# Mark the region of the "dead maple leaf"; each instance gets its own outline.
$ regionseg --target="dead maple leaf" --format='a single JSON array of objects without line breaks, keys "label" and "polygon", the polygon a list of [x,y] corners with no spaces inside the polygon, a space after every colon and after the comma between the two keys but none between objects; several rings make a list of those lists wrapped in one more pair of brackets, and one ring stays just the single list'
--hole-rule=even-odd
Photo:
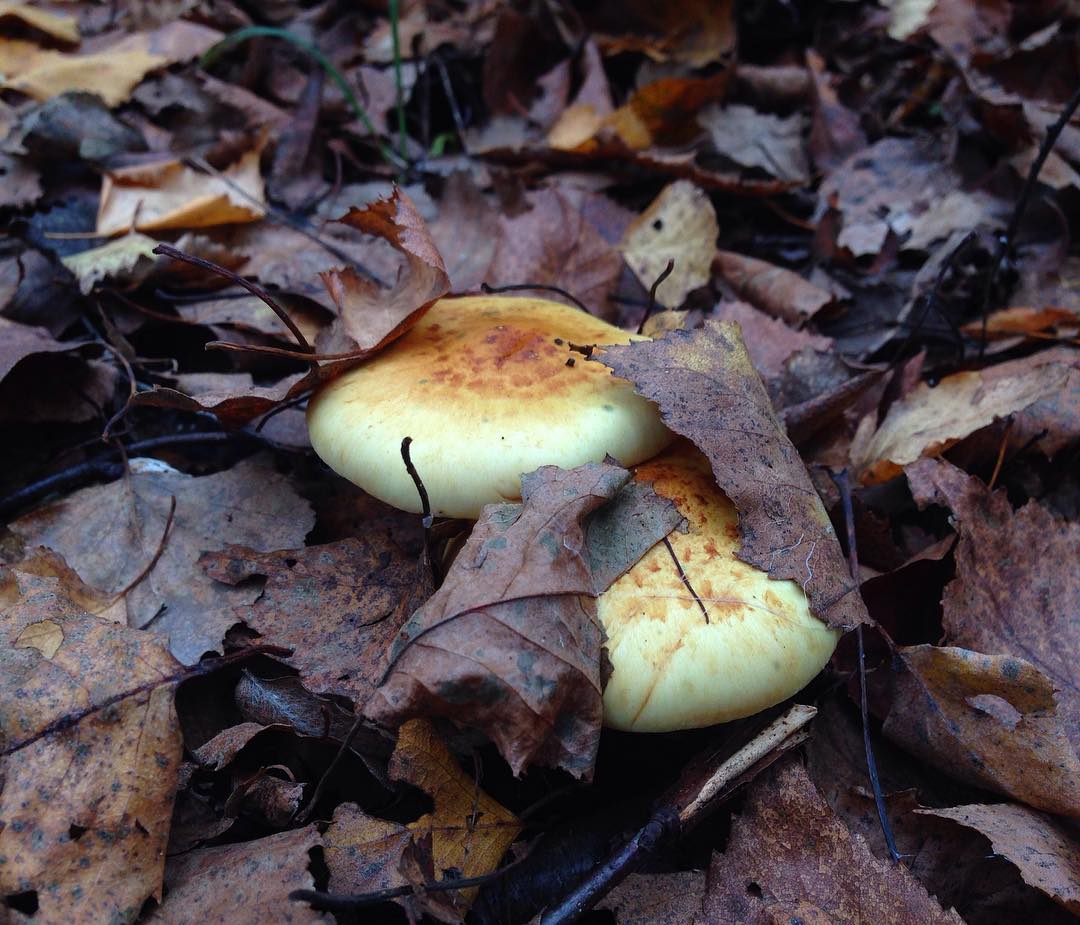
[{"label": "dead maple leaf", "polygon": [[407,619],[431,593],[430,569],[386,543],[380,543],[373,538],[350,538],[337,543],[264,553],[240,547],[203,555],[199,563],[210,577],[231,586],[250,586],[256,576],[266,579],[255,602],[234,608],[232,622],[243,622],[268,642],[294,650],[289,662],[298,668],[306,686],[316,693],[334,693],[347,696],[357,703],[365,703],[379,681],[383,655]]},{"label": "dead maple leaf", "polygon": [[612,464],[587,464],[570,471],[546,466],[522,478],[522,504],[488,505],[439,590],[408,622],[390,651],[385,679],[364,710],[373,719],[391,724],[412,716],[443,716],[484,731],[518,775],[529,763],[563,767],[578,777],[590,777],[598,745],[602,710],[600,671],[602,633],[594,599],[682,520],[672,504],[637,482],[625,488],[630,473]]},{"label": "dead maple leaf", "polygon": [[878,683],[890,686],[883,728],[885,734],[909,751],[954,777],[1014,798],[1040,810],[1080,818],[1080,760],[1064,732],[1063,722],[1057,711],[1053,685],[1032,663],[1010,655],[985,655],[962,648],[919,645],[899,649],[895,671]]},{"label": "dead maple leaf", "polygon": [[[424,719],[413,719],[404,724],[399,731],[398,741],[389,766],[391,777],[418,787],[431,797],[434,810],[407,825],[414,838],[429,837],[435,872],[458,870],[465,879],[483,875],[496,869],[502,857],[522,829],[522,825],[513,814],[481,789],[477,780],[463,771],[432,725]],[[454,902],[464,911],[475,897],[476,887],[460,892],[461,902]]]},{"label": "dead maple leaf", "polygon": [[935,387],[923,382],[892,406],[875,431],[872,418],[867,417],[851,446],[850,456],[863,484],[881,483],[901,473],[902,469],[924,456],[937,456],[962,439],[1010,414],[1017,415],[1012,437],[1020,444],[1046,428],[1037,445],[1048,455],[1080,436],[1080,413],[1072,404],[1080,393],[1080,352],[1061,347],[977,371],[964,371],[945,377]]},{"label": "dead maple leaf", "polygon": [[952,513],[952,523],[961,537],[955,549],[956,578],[945,588],[943,624],[949,643],[982,652],[1013,655],[1026,659],[1042,671],[1059,690],[1059,712],[1073,746],[1080,752],[1080,636],[1074,631],[1080,608],[1080,573],[1062,564],[1080,562],[1080,524],[1065,522],[1034,499],[1015,512],[1003,490],[992,494],[980,480],[942,461],[921,460],[905,470],[914,497],[920,507],[943,503]]},{"label": "dead maple leaf", "polygon": [[677,308],[691,291],[708,283],[719,230],[715,210],[707,195],[699,188],[687,180],[680,180],[665,187],[645,211],[632,222],[626,230],[620,248],[628,264],[646,289],[650,289],[665,269],[669,261],[674,261],[672,272],[656,289],[656,300],[666,308]]},{"label": "dead maple leaf", "polygon": [[50,725],[133,689],[171,677],[180,669],[159,637],[94,617],[64,597],[60,579],[20,572],[18,568],[0,571],[0,746],[4,752],[0,800],[0,894],[36,893],[39,917],[46,921],[134,921],[147,898],[158,897],[180,758],[180,732],[173,705],[173,685],[165,684],[123,700],[70,726],[50,730]]},{"label": "dead maple leaf", "polygon": [[720,250],[716,252],[714,267],[739,296],[763,311],[792,325],[800,325],[836,300],[833,295],[794,272],[761,260],[732,252]]},{"label": "dead maple leaf", "polygon": [[105,485],[87,488],[20,518],[11,528],[28,543],[46,546],[58,552],[86,582],[112,593],[122,590],[148,566],[161,543],[172,498],[176,499],[175,518],[161,555],[149,574],[126,595],[128,625],[141,629],[152,628],[168,636],[171,651],[182,663],[193,664],[207,651],[220,651],[225,632],[236,621],[232,607],[255,600],[257,588],[234,589],[214,582],[197,567],[198,557],[206,550],[239,543],[261,551],[300,543],[315,522],[310,507],[264,458],[242,462],[230,470],[198,478],[177,471],[155,460],[135,461],[129,476]]},{"label": "dead maple leaf", "polygon": [[309,870],[309,852],[321,846],[321,839],[315,825],[245,842],[195,850],[169,859],[165,869],[166,897],[159,908],[153,911],[153,921],[169,925],[188,925],[193,922],[227,922],[237,925],[257,925],[285,921],[299,925],[331,922],[330,918],[288,898],[290,891],[314,888],[314,878]]},{"label": "dead maple leaf", "polygon": [[264,187],[259,165],[261,145],[245,152],[233,163],[222,170],[220,176],[202,173],[177,158],[119,168],[106,172],[103,180],[96,226],[96,235],[107,236],[133,231],[200,228],[219,225],[257,221],[266,214]]},{"label": "dead maple leaf", "polygon": [[1017,867],[1025,882],[1045,893],[1074,914],[1080,913],[1080,846],[1074,833],[1059,820],[1016,804],[975,804],[941,809],[918,808],[917,813],[950,820],[979,832],[991,841],[994,853],[1005,857]]},{"label": "dead maple leaf", "polygon": [[735,323],[709,321],[695,331],[674,331],[655,341],[606,347],[593,357],[635,385],[636,392],[658,404],[666,426],[691,440],[709,458],[717,483],[738,509],[742,544],[737,557],[779,579],[793,579],[805,590],[813,613],[833,627],[851,627],[869,618],[849,575],[848,567],[827,514],[802,461],[786,434],[752,365]]},{"label": "dead maple leaf", "polygon": [[343,803],[336,808],[332,819],[323,836],[325,860],[330,873],[328,891],[334,893],[355,894],[395,888],[408,884],[408,879],[402,871],[402,856],[412,842],[412,832],[405,824],[370,816],[354,803]]},{"label": "dead maple leaf", "polygon": [[698,113],[698,121],[709,135],[712,150],[741,167],[759,169],[780,180],[803,183],[809,180],[809,167],[802,141],[803,121],[800,115],[780,117],[770,113],[764,113],[742,104],[729,104],[724,106],[712,105]]},{"label": "dead maple leaf", "polygon": [[963,925],[954,911],[945,911],[904,867],[876,859],[862,839],[851,834],[817,791],[796,757],[782,761],[755,780],[748,793],[746,810],[735,819],[727,848],[723,854],[715,854],[709,869],[703,919],[707,922],[764,925],[795,920],[813,923],[871,921],[885,925]]}]

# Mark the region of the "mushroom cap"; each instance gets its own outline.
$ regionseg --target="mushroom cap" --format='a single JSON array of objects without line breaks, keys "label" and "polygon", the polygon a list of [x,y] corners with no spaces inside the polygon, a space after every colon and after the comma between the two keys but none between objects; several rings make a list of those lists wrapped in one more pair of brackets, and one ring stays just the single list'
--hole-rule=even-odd
[{"label": "mushroom cap", "polygon": [[433,514],[477,519],[484,504],[520,498],[520,476],[548,464],[569,468],[610,455],[628,467],[655,454],[672,440],[655,406],[604,367],[571,350],[569,344],[624,344],[640,338],[570,306],[542,299],[496,296],[472,296],[440,299],[411,330],[371,360],[331,381],[310,401],[307,419],[313,449],[333,470],[377,498],[405,511],[421,511],[417,490],[399,455],[403,437],[412,437],[411,458],[429,496]]},{"label": "mushroom cap", "polygon": [[598,599],[598,614],[609,639],[606,643],[613,671],[604,693],[604,721],[607,726],[628,731],[661,732],[700,727],[750,716],[789,697],[804,686],[828,663],[840,634],[813,616],[802,588],[795,581],[771,579],[767,573],[734,557],[740,542],[737,511],[716,484],[707,458],[682,440],[661,455],[637,467],[634,478],[651,483],[656,493],[672,500],[688,521],[688,533],[673,531],[667,538],[698,600],[689,592],[665,543],[657,544]]}]

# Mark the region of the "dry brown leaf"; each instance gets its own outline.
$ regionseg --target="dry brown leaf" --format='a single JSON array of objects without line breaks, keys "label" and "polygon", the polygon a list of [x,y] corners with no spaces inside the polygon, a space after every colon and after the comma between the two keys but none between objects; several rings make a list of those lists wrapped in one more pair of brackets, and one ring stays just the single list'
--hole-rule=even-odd
[{"label": "dry brown leaf", "polygon": [[1022,806],[1010,804],[976,804],[941,809],[917,809],[918,813],[952,820],[977,831],[991,840],[994,852],[1007,858],[1017,866],[1025,882],[1047,894],[1071,912],[1080,914],[1080,846],[1074,833],[1058,820]]},{"label": "dry brown leaf", "polygon": [[600,667],[602,635],[594,599],[682,520],[673,505],[639,482],[626,486],[629,472],[611,464],[588,464],[569,471],[546,466],[522,478],[522,505],[488,505],[437,593],[408,622],[389,653],[386,678],[364,710],[377,721],[392,723],[414,716],[444,716],[460,724],[480,728],[496,744],[516,775],[531,763],[564,768],[577,777],[590,777],[598,745],[602,710]]},{"label": "dry brown leaf", "polygon": [[701,871],[676,871],[667,873],[632,873],[598,904],[596,909],[612,911],[618,925],[691,925],[699,921],[705,890],[705,873]]},{"label": "dry brown leaf", "polygon": [[743,339],[755,369],[764,381],[781,377],[784,371],[786,359],[806,348],[824,353],[833,347],[832,339],[790,327],[778,318],[773,317],[744,302],[734,301],[723,301],[714,309],[713,316],[716,320],[735,322],[739,324]]},{"label": "dry brown leaf", "polygon": [[482,279],[493,286],[529,284],[553,285],[568,291],[598,315],[603,315],[622,268],[622,258],[587,217],[589,199],[572,191],[549,187],[529,193],[525,199],[531,208],[515,216],[499,215],[494,256]]},{"label": "dry brown leaf", "polygon": [[813,109],[811,129],[808,141],[808,150],[818,171],[832,171],[849,157],[867,146],[867,139],[861,128],[858,115],[841,103],[831,76],[827,71],[824,59],[811,48],[806,49],[807,71],[813,91]]},{"label": "dry brown leaf", "polygon": [[971,783],[1014,798],[1044,811],[1080,818],[1080,760],[1067,739],[1054,697],[1054,686],[1033,664],[1009,655],[985,655],[962,648],[921,645],[899,649],[896,670],[878,683],[890,685],[888,705],[883,727],[885,734],[909,751],[948,774]]},{"label": "dry brown leaf", "polygon": [[382,819],[369,815],[354,803],[342,803],[335,809],[332,820],[323,836],[325,860],[330,873],[328,891],[334,893],[357,894],[405,886],[409,882],[402,871],[402,856],[412,841],[412,832],[405,824]]},{"label": "dry brown leaf", "polygon": [[606,347],[595,356],[619,376],[633,382],[638,393],[658,404],[667,427],[689,439],[708,456],[718,484],[738,509],[742,544],[737,557],[777,578],[797,581],[808,597],[813,613],[833,627],[850,627],[867,620],[866,610],[849,576],[848,567],[827,514],[800,457],[785,434],[734,323],[710,321],[695,331],[675,331],[656,341]]},{"label": "dry brown leaf", "polygon": [[211,227],[217,225],[258,221],[266,214],[264,188],[259,166],[261,148],[257,147],[242,155],[237,161],[221,171],[221,177],[200,172],[188,166],[179,159],[119,168],[106,173],[103,181],[96,230],[97,235],[106,236],[137,230],[144,231]]},{"label": "dry brown leaf", "polygon": [[294,889],[314,889],[314,879],[309,870],[309,851],[322,845],[317,828],[313,825],[255,840],[196,850],[171,858],[166,866],[165,879],[168,894],[160,907],[152,913],[154,922],[164,925],[188,925],[195,922],[237,925],[265,925],[277,922],[288,922],[297,925],[333,922],[328,915],[313,911],[305,904],[292,902],[287,895]]},{"label": "dry brown leaf", "polygon": [[747,808],[735,819],[726,852],[712,856],[702,922],[711,925],[776,925],[793,921],[810,923],[871,922],[887,925],[963,925],[954,911],[945,911],[904,867],[876,859],[860,836],[853,835],[832,812],[795,757],[780,762],[756,780],[747,795]]},{"label": "dry brown leaf", "polygon": [[[283,341],[288,347],[295,348],[295,340],[278,315],[262,300],[257,297],[233,293],[231,297],[212,298],[202,301],[175,305],[176,312],[188,322],[210,326],[229,326],[241,331],[257,333]],[[275,301],[284,308],[295,325],[309,342],[313,342],[328,323],[331,316],[320,308],[314,307],[304,299],[275,293]]]},{"label": "dry brown leaf", "polygon": [[18,572],[43,578],[57,578],[60,594],[86,612],[109,622],[127,624],[126,607],[122,599],[86,584],[76,572],[55,552],[44,547],[29,550],[18,562]]},{"label": "dry brown leaf", "polygon": [[946,587],[943,600],[943,624],[949,643],[982,652],[1014,655],[1030,661],[1058,687],[1059,713],[1074,748],[1080,752],[1080,635],[1075,630],[1080,607],[1080,572],[1067,564],[1080,562],[1080,524],[1067,523],[1033,500],[1015,512],[1003,490],[992,494],[980,480],[944,462],[923,459],[906,470],[912,493],[920,507],[940,503],[952,511],[952,523],[961,537],[955,549],[956,578]]},{"label": "dry brown leaf", "polygon": [[735,6],[731,0],[681,0],[677,3],[660,4],[645,0],[620,0],[616,2],[590,4],[580,12],[589,26],[600,34],[598,41],[608,56],[628,51],[640,51],[655,61],[674,61],[696,69],[723,60],[734,50],[736,41]]},{"label": "dry brown leaf", "polygon": [[729,104],[724,106],[714,105],[702,110],[698,117],[701,126],[709,135],[712,149],[741,167],[759,169],[781,180],[803,183],[809,180],[809,166],[802,142],[803,121],[800,115],[783,117],[761,112],[742,104]]},{"label": "dry brown leaf", "polygon": [[720,250],[716,254],[714,266],[739,296],[763,311],[792,325],[802,324],[835,300],[834,295],[791,271],[768,262],[732,252]]},{"label": "dry brown leaf", "polygon": [[[435,872],[457,869],[466,878],[484,875],[496,869],[502,857],[522,829],[522,825],[513,814],[481,789],[475,777],[463,771],[432,725],[424,719],[414,719],[404,724],[399,731],[397,746],[390,762],[390,774],[394,779],[407,782],[426,792],[434,804],[432,812],[407,825],[414,837],[430,837]],[[475,896],[476,888],[461,891],[455,904],[464,911]]]},{"label": "dry brown leaf", "polygon": [[[1012,338],[1018,335],[1036,334],[1057,328],[1075,329],[1080,323],[1080,316],[1077,312],[1055,307],[1037,308],[1022,306],[1014,306],[990,313],[986,319],[986,335],[988,339]],[[969,337],[982,337],[983,321],[976,321],[962,326],[961,330]]]},{"label": "dry brown leaf", "polygon": [[429,567],[373,537],[353,538],[326,545],[263,553],[237,546],[201,557],[200,564],[211,578],[229,585],[250,587],[255,576],[266,579],[255,602],[233,609],[232,622],[244,622],[267,642],[294,650],[289,662],[298,668],[306,686],[316,693],[337,693],[363,704],[380,680],[383,655],[406,620],[432,592]]},{"label": "dry brown leaf", "polygon": [[[151,269],[156,258],[152,251],[159,242],[137,232],[125,235],[104,245],[62,258],[63,264],[75,277],[83,294],[89,294],[97,283],[107,279],[121,279],[126,283],[136,283],[146,276],[146,271]],[[133,273],[138,268],[141,272]]]},{"label": "dry brown leaf", "polygon": [[338,308],[339,315],[332,327],[320,336],[316,346],[320,352],[369,351],[378,349],[407,331],[436,300],[449,291],[450,284],[443,261],[420,214],[408,196],[396,186],[393,194],[362,209],[353,209],[337,221],[368,234],[373,235],[387,242],[404,256],[406,265],[393,288],[388,292],[348,267],[319,274]]},{"label": "dry brown leaf", "polygon": [[431,236],[445,263],[452,290],[458,293],[477,289],[485,279],[494,257],[499,237],[499,218],[496,209],[487,203],[482,192],[466,171],[456,171],[447,179],[442,198],[439,203],[439,214],[429,225]]},{"label": "dry brown leaf", "polygon": [[35,202],[40,198],[43,192],[40,173],[32,164],[30,159],[18,157],[0,150],[0,207],[22,208]]},{"label": "dry brown leaf", "polygon": [[105,48],[99,48],[93,53],[70,54],[41,48],[35,54],[21,56],[18,69],[5,69],[2,87],[18,91],[39,100],[45,100],[69,91],[78,90],[97,94],[111,107],[124,102],[147,73],[173,63],[197,57],[221,39],[223,34],[211,28],[182,20],[176,20],[154,31],[126,35]]},{"label": "dry brown leaf", "polygon": [[695,117],[700,108],[722,96],[730,77],[730,71],[725,70],[708,77],[667,77],[647,84],[635,90],[627,102],[605,118],[600,134],[611,134],[632,151],[639,151],[657,145],[674,145],[693,137],[699,131]]},{"label": "dry brown leaf", "polygon": [[1080,352],[1061,348],[1006,362],[980,371],[965,371],[945,377],[934,388],[923,382],[892,406],[875,432],[863,428],[851,447],[851,460],[863,485],[886,481],[923,456],[938,456],[955,443],[1000,418],[1024,411],[1013,439],[1022,444],[1029,433],[1038,433],[1044,426],[1050,431],[1036,444],[1049,454],[1080,435],[1080,414],[1071,404],[1080,391]]},{"label": "dry brown leaf", "polygon": [[193,664],[207,651],[221,651],[222,636],[235,621],[232,607],[252,602],[259,592],[252,588],[235,589],[215,583],[197,567],[201,553],[233,543],[246,545],[261,551],[300,544],[315,521],[310,507],[266,459],[252,458],[226,471],[198,478],[183,474],[156,460],[135,460],[129,477],[104,485],[87,488],[20,518],[11,528],[28,543],[47,546],[60,554],[85,581],[109,592],[121,591],[149,565],[161,542],[172,498],[176,498],[176,515],[161,556],[148,575],[126,595],[127,621],[134,628],[152,628],[168,636],[171,650],[185,664]]},{"label": "dry brown leaf", "polygon": [[147,898],[160,895],[162,870],[181,753],[180,732],[173,705],[173,685],[167,684],[128,698],[71,726],[33,739],[59,720],[128,691],[173,676],[179,667],[157,636],[93,617],[65,597],[61,579],[19,572],[0,571],[0,747],[15,750],[3,757],[0,820],[0,895],[35,892],[41,921],[90,921],[133,922]]},{"label": "dry brown leaf", "polygon": [[690,181],[680,180],[665,187],[647,209],[630,224],[625,233],[620,248],[628,264],[644,287],[650,289],[671,260],[675,262],[672,272],[656,289],[656,300],[666,308],[677,308],[691,291],[708,283],[719,230],[715,210],[707,195]]}]

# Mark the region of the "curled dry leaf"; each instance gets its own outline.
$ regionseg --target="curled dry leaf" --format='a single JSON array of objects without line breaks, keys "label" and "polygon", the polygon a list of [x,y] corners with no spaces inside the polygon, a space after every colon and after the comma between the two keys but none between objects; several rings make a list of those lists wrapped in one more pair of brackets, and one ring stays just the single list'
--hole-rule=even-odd
[{"label": "curled dry leaf", "polygon": [[366,701],[379,681],[383,654],[400,631],[403,623],[431,593],[430,569],[386,542],[380,544],[373,538],[352,538],[331,544],[264,553],[241,547],[230,547],[222,552],[204,554],[199,563],[210,577],[231,586],[250,585],[256,576],[266,579],[255,602],[234,608],[231,622],[244,622],[267,642],[294,650],[289,660],[299,670],[306,686],[314,692],[344,694],[359,704]]},{"label": "curled dry leaf", "polygon": [[153,251],[159,242],[135,231],[104,245],[62,258],[62,262],[78,281],[80,291],[85,295],[92,291],[96,283],[109,279],[120,278],[129,283],[141,280],[145,272],[137,274],[133,272],[139,267],[140,261],[144,261],[142,271],[148,270],[156,259]]},{"label": "curled dry leaf", "polygon": [[314,888],[314,878],[309,870],[311,850],[321,846],[321,839],[315,825],[255,840],[196,850],[171,858],[166,866],[165,881],[168,892],[163,903],[153,914],[153,921],[169,925],[187,925],[194,922],[227,922],[231,925],[255,925],[285,921],[299,925],[332,922],[331,917],[311,910],[306,904],[294,903],[287,897],[292,890]]},{"label": "curled dry leaf", "polygon": [[1080,436],[1080,412],[1070,405],[1080,396],[1080,352],[1061,347],[978,371],[965,371],[945,377],[934,388],[924,382],[891,406],[882,423],[871,433],[864,424],[852,444],[850,454],[862,484],[875,484],[892,478],[923,456],[938,456],[954,444],[1000,418],[1019,413],[1011,437],[1019,445],[1044,429],[1048,430],[1036,444],[1048,455]]},{"label": "curled dry leaf", "polygon": [[0,572],[0,748],[5,749],[0,809],[0,895],[35,892],[42,921],[88,921],[133,922],[148,897],[160,897],[161,877],[181,754],[180,732],[173,705],[173,685],[165,684],[126,699],[67,728],[45,733],[52,724],[130,690],[171,677],[179,668],[158,637],[94,617],[64,597],[61,580],[14,570]]},{"label": "curled dry leaf", "polygon": [[786,434],[752,365],[736,323],[709,321],[694,331],[674,331],[655,341],[605,347],[593,357],[635,385],[636,391],[657,404],[668,427],[691,440],[709,458],[717,483],[738,509],[742,544],[738,557],[777,578],[797,581],[808,596],[813,613],[833,627],[850,627],[868,620],[865,608],[849,576],[848,567],[824,507],[799,456]]},{"label": "curled dry leaf", "polygon": [[852,834],[828,806],[796,758],[788,758],[754,781],[747,796],[747,808],[735,820],[726,852],[714,855],[708,875],[703,921],[747,925],[772,925],[779,922],[873,922],[885,925],[963,925],[955,911],[946,911],[904,867],[875,858],[862,838]]},{"label": "curled dry leaf", "polygon": [[390,652],[386,677],[364,710],[373,718],[390,724],[412,716],[441,716],[484,730],[518,775],[530,763],[562,767],[579,777],[592,775],[602,716],[600,668],[602,635],[594,599],[682,520],[672,504],[637,482],[624,489],[630,473],[609,464],[588,464],[569,471],[546,466],[522,479],[523,505],[488,505],[438,592],[408,622]]},{"label": "curled dry leaf", "polygon": [[680,180],[667,186],[642,214],[635,219],[626,230],[620,248],[627,263],[645,288],[650,289],[671,260],[675,262],[672,272],[656,289],[656,300],[666,308],[677,308],[691,291],[708,283],[719,230],[715,210],[707,195],[690,181]]},{"label": "curled dry leaf", "polygon": [[1059,820],[1019,805],[1009,804],[975,804],[941,809],[917,809],[917,813],[953,820],[961,825],[974,829],[990,839],[995,853],[1003,856],[1016,865],[1025,882],[1042,891],[1070,911],[1080,914],[1080,843],[1073,832]]},{"label": "curled dry leaf", "polygon": [[136,461],[128,477],[105,485],[87,488],[20,518],[11,528],[27,542],[55,549],[88,583],[112,593],[125,589],[150,563],[162,542],[172,498],[176,499],[175,517],[158,562],[126,596],[128,625],[138,628],[152,628],[168,636],[171,651],[182,663],[193,664],[207,651],[220,651],[223,635],[236,620],[232,607],[252,602],[259,592],[252,588],[231,588],[214,582],[198,568],[197,561],[202,552],[235,542],[260,550],[300,544],[315,521],[310,507],[266,460],[255,457],[227,471],[198,478],[178,472],[156,461]]},{"label": "curled dry leaf", "polygon": [[919,505],[942,504],[948,507],[960,538],[955,550],[956,578],[946,587],[943,600],[943,624],[949,643],[978,651],[1014,655],[1029,660],[1058,687],[1060,716],[1074,748],[1080,751],[1080,636],[1075,629],[1080,608],[1080,575],[1075,568],[1062,565],[1080,563],[1080,525],[1063,521],[1033,499],[1015,513],[1004,491],[991,493],[980,480],[945,462],[923,459],[905,471],[914,497]]},{"label": "curled dry leaf", "polygon": [[1031,663],[1009,655],[985,655],[960,648],[922,645],[899,649],[897,670],[889,677],[889,699],[883,727],[885,734],[912,753],[950,775],[1013,798],[1044,811],[1080,818],[1080,760],[1065,734],[1051,682]]},{"label": "curled dry leaf", "polygon": [[758,259],[728,251],[717,251],[713,266],[739,296],[770,315],[793,325],[798,325],[813,317],[819,311],[834,302],[834,296],[794,272]]}]

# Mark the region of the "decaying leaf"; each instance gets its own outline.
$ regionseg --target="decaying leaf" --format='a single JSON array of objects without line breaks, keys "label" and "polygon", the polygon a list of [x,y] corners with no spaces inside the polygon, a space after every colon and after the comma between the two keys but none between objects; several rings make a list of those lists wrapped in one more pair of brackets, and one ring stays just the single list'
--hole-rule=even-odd
[{"label": "decaying leaf", "polygon": [[942,907],[903,866],[876,859],[860,837],[851,834],[827,806],[796,757],[780,762],[756,780],[748,793],[746,810],[736,818],[726,852],[714,855],[708,875],[703,921],[720,925],[767,925],[795,921],[819,923],[871,921],[889,925],[963,925],[957,914]]},{"label": "decaying leaf", "polygon": [[994,852],[1007,858],[1016,865],[1025,881],[1048,895],[1073,913],[1080,913],[1080,846],[1075,835],[1059,820],[1016,804],[975,804],[941,809],[917,809],[918,813],[948,819],[978,831],[991,840]]},{"label": "decaying leaf", "polygon": [[153,251],[158,241],[134,231],[104,245],[63,258],[63,263],[74,275],[78,281],[80,290],[84,294],[91,292],[96,284],[102,280],[123,277],[130,282],[140,279],[133,273],[143,261],[143,270],[148,269],[147,262],[152,266],[155,259]]},{"label": "decaying leaf", "polygon": [[382,819],[367,814],[355,804],[343,803],[336,808],[331,822],[323,836],[325,859],[330,872],[329,891],[336,893],[363,893],[403,886],[409,882],[402,870],[402,856],[412,841],[412,832],[405,824]]},{"label": "decaying leaf", "polygon": [[639,483],[626,487],[629,472],[609,464],[588,464],[568,471],[546,466],[522,478],[522,505],[488,505],[437,594],[409,620],[389,654],[387,674],[364,711],[373,718],[390,724],[412,716],[441,716],[484,730],[518,775],[529,763],[563,767],[579,778],[592,774],[602,717],[600,666],[602,634],[593,599],[682,520],[673,506]]},{"label": "decaying leaf", "polygon": [[246,152],[217,176],[198,171],[179,160],[168,160],[119,168],[106,173],[103,181],[96,230],[97,235],[107,236],[135,230],[144,231],[197,228],[256,221],[265,215],[265,193],[259,166],[261,149],[257,147]]},{"label": "decaying leaf", "polygon": [[922,460],[906,469],[914,499],[922,506],[942,503],[952,511],[954,525],[961,536],[954,552],[957,576],[945,589],[943,623],[949,643],[982,652],[1012,655],[1029,660],[1057,686],[1060,716],[1074,748],[1080,751],[1080,635],[1075,630],[1080,607],[1080,574],[1067,564],[1080,563],[1080,525],[1063,521],[1034,499],[1015,513],[1004,491],[991,494],[981,481],[942,461]]},{"label": "decaying leaf", "polygon": [[696,870],[656,874],[642,873],[632,874],[599,903],[597,909],[610,909],[619,925],[689,925],[699,920],[705,891],[705,872]]},{"label": "decaying leaf", "polygon": [[807,594],[813,613],[832,626],[850,627],[867,620],[865,607],[851,583],[847,565],[827,514],[800,457],[785,434],[734,323],[710,321],[695,331],[674,331],[655,341],[605,347],[595,358],[635,385],[637,392],[657,404],[668,427],[691,440],[709,458],[717,483],[738,509],[742,544],[738,558],[767,571],[774,578],[796,580]]},{"label": "decaying leaf", "polygon": [[292,902],[287,896],[292,890],[314,888],[314,879],[309,870],[310,862],[309,852],[321,845],[321,839],[314,825],[250,841],[196,850],[170,858],[165,870],[166,899],[153,914],[153,920],[168,925],[186,925],[193,922],[227,922],[239,925],[265,925],[270,922],[286,921],[298,925],[332,922],[328,915],[311,910],[306,904]]},{"label": "decaying leaf", "polygon": [[430,569],[386,543],[381,545],[373,539],[353,538],[332,544],[264,553],[240,547],[203,555],[199,563],[211,578],[232,586],[250,585],[252,577],[265,577],[265,583],[255,602],[234,608],[232,622],[244,622],[267,642],[294,650],[290,661],[299,669],[306,685],[314,692],[342,694],[361,704],[367,700],[380,679],[382,657],[406,620],[431,593]]},{"label": "decaying leaf", "polygon": [[724,301],[714,308],[713,317],[720,321],[731,321],[739,324],[744,343],[757,372],[766,383],[783,375],[786,360],[796,354],[807,349],[824,353],[834,345],[831,339],[792,328],[779,318],[773,317],[745,302],[735,301]]},{"label": "decaying leaf", "polygon": [[0,22],[6,25],[8,20],[18,21],[22,25],[63,43],[78,43],[80,36],[78,20],[73,17],[43,10],[30,3],[4,2],[0,4]]},{"label": "decaying leaf", "polygon": [[886,481],[923,456],[937,456],[963,438],[1001,418],[1023,411],[1013,436],[1019,443],[1047,428],[1036,445],[1048,454],[1080,436],[1080,416],[1070,405],[1080,393],[1080,352],[1061,348],[1006,362],[980,371],[964,371],[946,377],[933,387],[924,382],[891,406],[882,423],[872,432],[862,427],[851,448],[851,458],[864,485]]},{"label": "decaying leaf", "polygon": [[646,289],[650,289],[671,260],[675,262],[672,272],[656,289],[657,302],[668,308],[678,308],[690,291],[704,285],[708,281],[719,231],[715,210],[705,193],[691,182],[680,180],[667,186],[646,210],[627,229],[620,247],[627,263]]},{"label": "decaying leaf", "polygon": [[251,588],[232,588],[213,582],[196,564],[203,551],[239,543],[261,551],[299,544],[313,524],[311,508],[264,459],[254,458],[223,472],[198,478],[178,472],[155,460],[133,465],[129,476],[108,484],[84,489],[21,518],[11,526],[26,542],[55,549],[88,583],[110,592],[122,591],[149,565],[162,541],[172,497],[176,499],[175,519],[157,563],[126,596],[128,625],[137,628],[151,628],[168,636],[171,652],[184,663],[193,664],[207,651],[220,651],[223,635],[236,620],[233,607],[254,601],[259,591]]},{"label": "decaying leaf", "polygon": [[732,104],[724,106],[709,106],[698,115],[699,122],[709,135],[712,149],[742,167],[759,169],[781,180],[803,183],[809,178],[809,168],[802,141],[803,126],[801,117],[796,115],[783,118],[769,113],[763,113],[743,104]]},{"label": "decaying leaf", "polygon": [[1053,685],[1032,663],[1010,655],[985,655],[960,648],[920,645],[899,649],[899,663],[890,678],[890,699],[883,727],[885,734],[911,752],[950,775],[1016,799],[1040,810],[1080,818],[1080,760],[1065,734],[1062,719],[1058,714]]},{"label": "decaying leaf", "polygon": [[834,301],[834,296],[796,273],[761,260],[732,252],[722,250],[717,252],[714,266],[740,297],[773,316],[794,325],[801,324]]},{"label": "decaying leaf", "polygon": [[179,667],[157,636],[94,617],[64,597],[60,580],[14,570],[0,572],[0,749],[4,751],[0,777],[0,893],[4,895],[35,893],[41,920],[134,922],[145,900],[159,896],[164,857],[181,753],[180,733],[173,705],[173,684],[166,684],[124,699],[67,727],[48,732],[50,725],[128,691],[173,676]]}]

